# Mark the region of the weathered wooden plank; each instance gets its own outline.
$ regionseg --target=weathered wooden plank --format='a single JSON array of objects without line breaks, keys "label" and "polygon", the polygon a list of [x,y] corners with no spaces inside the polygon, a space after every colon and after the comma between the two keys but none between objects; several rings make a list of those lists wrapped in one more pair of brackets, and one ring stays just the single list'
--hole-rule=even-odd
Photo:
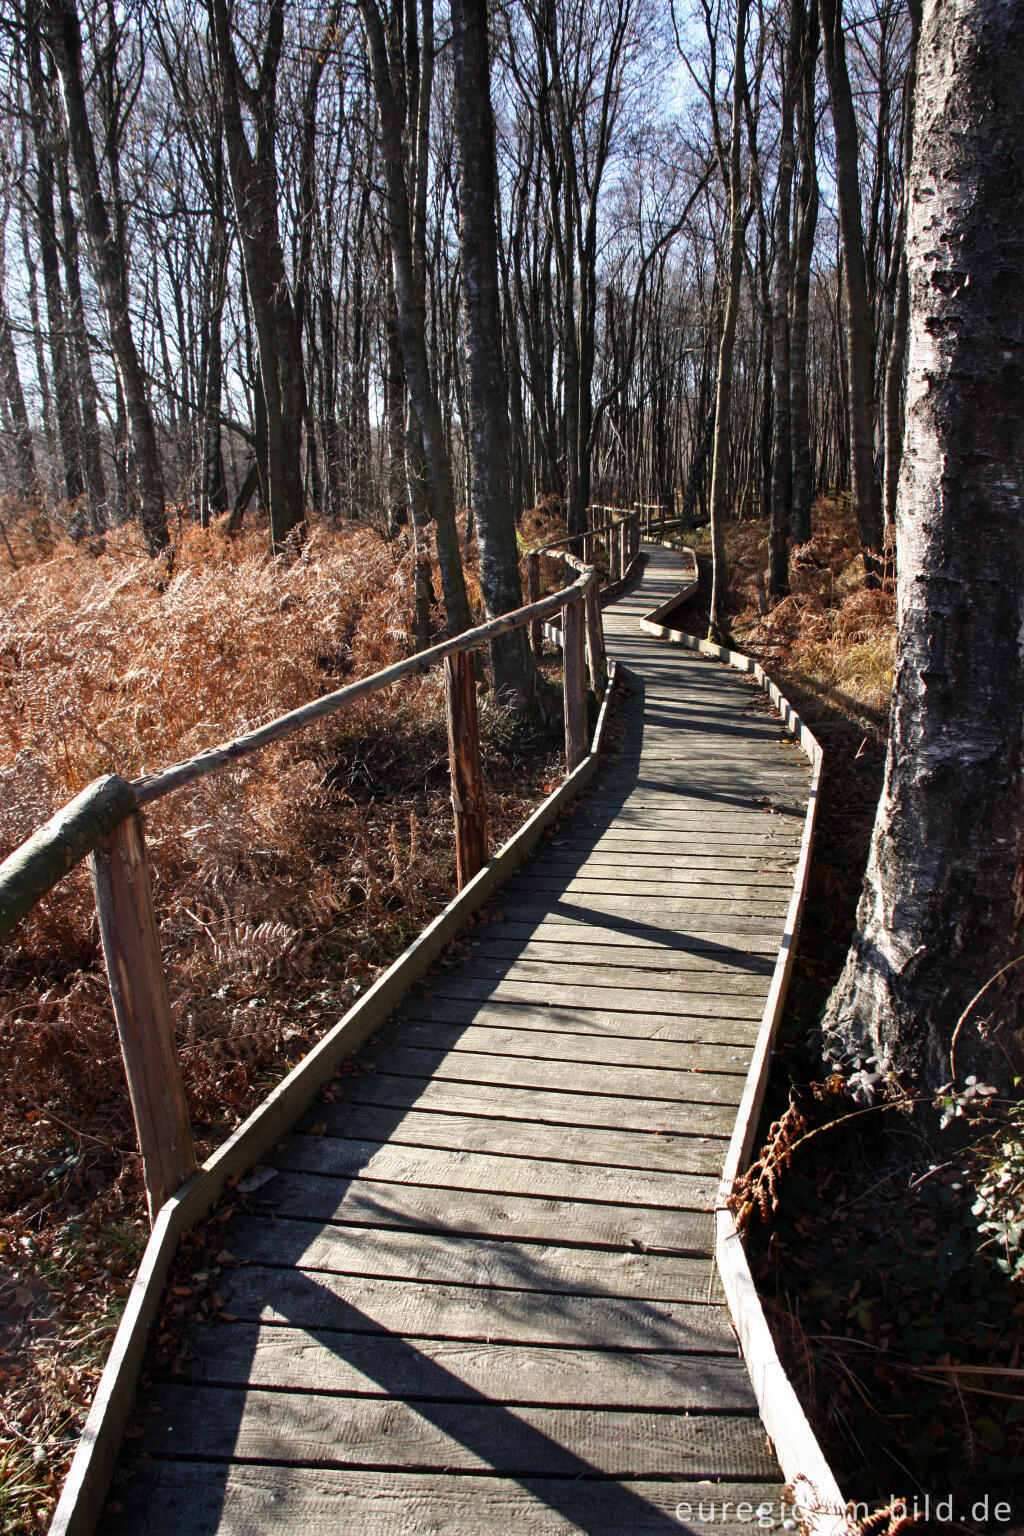
[{"label": "weathered wooden plank", "polygon": [[[358,1531],[360,1536],[395,1536],[396,1532],[430,1531],[431,1536],[481,1536],[482,1532],[514,1531],[519,1536],[624,1536],[705,1536],[710,1522],[718,1536],[749,1536],[757,1508],[778,1509],[783,1489],[770,1483],[701,1485],[695,1482],[531,1477],[526,1484],[502,1477],[308,1469],[140,1460],[127,1467],[114,1486],[118,1509],[103,1521],[103,1536],[134,1536],[153,1527],[147,1523],[154,1508],[160,1508],[160,1530],[172,1536],[278,1536],[284,1528],[303,1532],[303,1536],[337,1536],[338,1531]],[[739,1517],[698,1521],[698,1509],[720,1508],[727,1499],[730,1511],[745,1510]]]},{"label": "weathered wooden plank", "polygon": [[440,973],[434,980],[429,992],[435,997],[469,998],[550,1002],[563,1007],[600,1008],[614,1007],[618,1011],[645,1011],[656,1006],[663,1013],[715,1019],[731,1018],[752,1020],[760,1017],[761,1009],[757,998],[739,993],[733,996],[713,993],[688,994],[683,990],[618,985],[599,970],[592,975],[593,985],[581,986],[536,982],[515,974],[491,978],[455,973]]},{"label": "weathered wooden plank", "polygon": [[582,1296],[474,1286],[426,1285],[411,1287],[403,1280],[334,1275],[328,1272],[254,1265],[223,1271],[218,1284],[228,1310],[243,1322],[277,1323],[312,1331],[327,1344],[326,1333],[381,1333],[406,1339],[428,1338],[544,1346],[661,1350],[706,1355],[734,1355],[735,1344],[726,1308],[698,1303],[649,1301],[613,1296]]},{"label": "weathered wooden plank", "polygon": [[734,1117],[734,1107],[704,1101],[691,1103],[658,1099],[640,1100],[567,1091],[556,1093],[497,1084],[481,1085],[451,1079],[442,1083],[378,1072],[345,1084],[344,1097],[352,1102],[506,1118],[514,1120],[541,1121],[560,1126],[593,1126],[619,1130],[660,1130],[663,1134],[689,1136],[730,1134]]},{"label": "weathered wooden plank", "polygon": [[597,1032],[562,1033],[545,1031],[542,1017],[524,1021],[525,1027],[518,1029],[473,1024],[461,1026],[436,1020],[416,1022],[410,1016],[389,1027],[381,1036],[382,1054],[392,1042],[422,1049],[453,1050],[508,1056],[522,1055],[553,1061],[716,1072],[745,1075],[749,1062],[750,1050],[734,1045],[711,1045],[676,1042],[661,1038],[652,1040],[610,1036]]},{"label": "weathered wooden plank", "polygon": [[649,1206],[575,1202],[569,1195],[560,1199],[461,1190],[456,1197],[447,1189],[331,1177],[285,1170],[260,1192],[260,1208],[298,1217],[356,1225],[506,1237],[533,1242],[565,1241],[588,1246],[624,1247],[639,1245],[653,1250],[698,1254],[708,1253],[713,1239],[713,1223],[708,1210],[696,1212]]},{"label": "weathered wooden plank", "polygon": [[657,1097],[674,1102],[707,1102],[728,1106],[739,1102],[743,1081],[734,1074],[720,1074],[690,1069],[664,1070],[575,1062],[566,1064],[521,1056],[500,1056],[458,1051],[442,1052],[395,1045],[382,1054],[382,1062],[390,1074],[435,1080],[438,1084],[453,1081],[481,1084],[497,1084],[552,1092],[568,1091],[574,1094],[618,1095],[641,1099]]},{"label": "weathered wooden plank", "polygon": [[388,1277],[414,1284],[484,1285],[528,1291],[623,1295],[639,1299],[721,1303],[723,1295],[710,1257],[670,1256],[630,1250],[591,1249],[554,1243],[529,1243],[448,1233],[387,1231],[385,1242],[378,1228],[323,1225],[319,1222],[241,1213],[233,1218],[225,1238],[239,1262],[280,1263],[283,1252],[306,1271],[324,1270],[338,1274]]},{"label": "weathered wooden plank", "polygon": [[750,934],[779,935],[779,916],[750,915],[743,909],[736,911],[699,911],[696,904],[661,898],[654,909],[649,901],[640,896],[606,894],[599,896],[556,888],[547,893],[510,885],[503,897],[501,909],[506,917],[518,920],[557,917],[562,920],[576,912],[585,914],[598,926],[607,927],[609,918],[631,921],[653,932],[686,929],[691,936],[702,936],[722,944],[732,943],[734,936]]},{"label": "weathered wooden plank", "polygon": [[173,1434],[176,1457],[339,1467],[499,1471],[508,1476],[578,1476],[582,1465],[603,1476],[772,1478],[775,1470],[763,1430],[755,1416],[687,1417],[636,1412],[507,1406],[490,1402],[409,1404],[323,1395],[169,1386],[161,1392],[159,1412],[147,1418],[145,1432],[134,1447],[137,1453],[161,1456]]},{"label": "weathered wooden plank", "polygon": [[591,873],[586,865],[579,874],[567,874],[541,866],[528,876],[519,876],[517,890],[584,893],[600,896],[637,893],[643,900],[660,902],[667,898],[679,904],[679,910],[713,914],[750,913],[783,919],[792,891],[784,888],[743,886],[728,879],[709,882],[650,879],[647,870],[636,869],[617,875]]},{"label": "weathered wooden plank", "polygon": [[421,994],[412,998],[400,1017],[426,1022],[459,1023],[530,1028],[537,1026],[565,1033],[604,1034],[615,1037],[724,1045],[749,1046],[757,1034],[758,1021],[621,1010],[610,1008],[583,1008],[531,1000],[487,1000]]},{"label": "weathered wooden plank", "polygon": [[574,942],[548,938],[542,926],[526,939],[498,936],[501,930],[496,926],[478,930],[487,936],[469,942],[466,958],[473,960],[532,962],[547,965],[644,969],[677,977],[678,984],[694,990],[714,990],[722,981],[727,981],[729,989],[755,991],[766,985],[774,967],[774,956],[746,960],[741,970],[733,956],[702,954],[643,944],[588,943],[583,935]]},{"label": "weathered wooden plank", "polygon": [[327,1391],[409,1399],[474,1400],[481,1394],[493,1400],[533,1404],[688,1412],[750,1412],[755,1397],[740,1359],[655,1351],[617,1351],[598,1348],[551,1348],[524,1345],[419,1339],[413,1347],[393,1335],[335,1333],[328,1342],[309,1330],[282,1326],[233,1323],[197,1326],[192,1336],[197,1358],[189,1363],[189,1375],[198,1381],[315,1392]]},{"label": "weathered wooden plank", "polygon": [[325,1135],[296,1134],[284,1143],[275,1160],[280,1168],[348,1178],[433,1186],[459,1192],[470,1190],[558,1199],[570,1192],[576,1200],[706,1209],[715,1192],[714,1180],[677,1171],[634,1170],[568,1163],[556,1157],[536,1158],[463,1150],[420,1148],[364,1141],[332,1132],[343,1125],[343,1115],[335,1112]]},{"label": "weathered wooden plank", "polygon": [[480,921],[474,927],[474,937],[485,938],[553,940],[563,942],[636,947],[664,954],[667,958],[680,954],[715,957],[723,961],[734,957],[741,967],[746,960],[761,964],[769,956],[773,965],[777,947],[767,930],[741,934],[734,931],[709,933],[670,929],[653,920],[646,922],[634,917],[558,908],[554,910],[506,910],[504,905],[497,909],[501,918]]},{"label": "weathered wooden plank", "polygon": [[[724,966],[699,970],[689,967],[663,969],[660,965],[637,966],[635,954],[624,951],[613,951],[588,964],[574,955],[567,964],[584,968],[590,985],[615,990],[668,992],[688,1002],[694,999],[702,1007],[705,998],[750,996],[761,999],[767,990],[764,977],[737,975]],[[488,956],[475,949],[469,964],[480,980],[528,981],[560,987],[566,979],[566,960],[554,963],[534,955]],[[437,973],[438,982],[452,980],[460,972],[446,967]]]}]

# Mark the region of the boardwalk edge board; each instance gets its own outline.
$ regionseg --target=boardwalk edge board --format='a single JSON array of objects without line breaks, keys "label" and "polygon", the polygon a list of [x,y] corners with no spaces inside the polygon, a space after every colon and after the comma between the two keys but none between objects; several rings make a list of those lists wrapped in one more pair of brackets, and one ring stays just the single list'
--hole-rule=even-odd
[{"label": "boardwalk edge board", "polygon": [[781,1362],[754,1283],[741,1236],[728,1203],[736,1182],[749,1166],[770,1071],[772,1047],[786,997],[807,883],[818,801],[823,755],[819,742],[762,667],[749,656],[670,627],[664,620],[698,588],[697,555],[688,547],[679,552],[690,567],[675,595],[639,619],[641,629],[669,643],[703,654],[755,679],[810,762],[812,773],[798,860],[783,934],[716,1200],[715,1258],[728,1305],[764,1424],[787,1482],[799,1504],[806,1528],[815,1536],[836,1536],[849,1531],[844,1497]]},{"label": "boardwalk edge board", "polygon": [[122,1442],[150,1332],[161,1305],[163,1290],[182,1235],[208,1212],[233,1176],[245,1173],[280,1140],[339,1068],[387,1019],[414,984],[422,978],[444,948],[526,859],[547,827],[596,774],[610,704],[617,685],[618,665],[610,660],[608,682],[588,755],[462,890],[175,1195],[158,1212],[49,1528],[49,1536],[93,1536]]}]

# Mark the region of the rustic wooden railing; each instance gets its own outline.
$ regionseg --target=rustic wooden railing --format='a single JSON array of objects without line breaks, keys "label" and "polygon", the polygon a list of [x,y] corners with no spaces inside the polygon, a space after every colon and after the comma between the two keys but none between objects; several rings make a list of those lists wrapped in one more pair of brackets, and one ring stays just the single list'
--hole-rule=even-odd
[{"label": "rustic wooden railing", "polygon": [[[528,626],[536,651],[543,622],[561,616],[560,626],[546,625],[549,636],[562,647],[566,776],[571,777],[587,755],[586,659],[595,694],[604,691],[606,663],[595,566],[563,551],[558,540],[559,559],[575,579],[543,599],[531,573],[529,603],[291,711],[251,731],[162,770],[129,782],[116,774],[99,778],[63,807],[0,865],[0,939],[5,935],[84,858],[89,860],[102,947],[139,1142],[151,1223],[165,1201],[196,1173],[196,1161],[151,890],[141,810],[144,806],[347,707],[356,700],[440,664],[444,669],[458,882],[461,891],[488,862],[486,816],[477,713],[475,653],[498,636]],[[638,543],[638,520],[630,514],[616,524],[617,580]]]}]

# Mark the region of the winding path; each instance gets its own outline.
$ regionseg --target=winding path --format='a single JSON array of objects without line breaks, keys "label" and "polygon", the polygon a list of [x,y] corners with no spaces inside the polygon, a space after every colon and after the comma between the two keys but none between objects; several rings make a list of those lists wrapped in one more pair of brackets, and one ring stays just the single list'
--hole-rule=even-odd
[{"label": "winding path", "polygon": [[277,1151],[275,1173],[225,1231],[224,1244],[240,1264],[221,1273],[222,1319],[194,1330],[194,1378],[151,1382],[138,1438],[128,1440],[100,1528],[108,1536],[221,1536],[434,1533],[463,1536],[751,1530],[758,1505],[778,1516],[783,1491],[714,1270],[714,1208],[721,1171],[783,932],[804,819],[810,770],[753,683],[716,662],[644,635],[637,621],[679,583],[677,558],[652,546],[642,582],[604,614],[609,650],[626,668],[622,739],[597,781],[441,969],[413,992],[332,1102],[320,1102]]}]

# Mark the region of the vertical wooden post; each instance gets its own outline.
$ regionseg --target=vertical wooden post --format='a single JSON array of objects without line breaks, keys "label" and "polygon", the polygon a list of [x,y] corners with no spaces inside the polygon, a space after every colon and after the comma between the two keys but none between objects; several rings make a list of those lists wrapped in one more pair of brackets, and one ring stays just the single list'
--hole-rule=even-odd
[{"label": "vertical wooden post", "polygon": [[618,526],[613,522],[608,531],[607,540],[609,567],[609,581],[612,585],[618,580],[621,573],[620,560],[620,544],[618,536]]},{"label": "vertical wooden post", "polygon": [[445,688],[458,881],[460,891],[475,876],[487,861],[487,847],[484,788],[481,766],[477,706],[475,654],[471,651],[457,653],[445,659]]},{"label": "vertical wooden post", "polygon": [[196,1161],[159,942],[140,816],[135,812],[98,843],[90,858],[101,940],[141,1153],[151,1225],[164,1202],[196,1171]]},{"label": "vertical wooden post", "polygon": [[[540,600],[540,555],[534,551],[527,554],[527,578],[528,602],[532,604]],[[541,657],[543,640],[541,620],[532,619],[529,626],[530,643],[533,654],[537,657]]]},{"label": "vertical wooden post", "polygon": [[602,617],[598,590],[596,582],[587,591],[585,598],[585,608],[587,651],[591,686],[599,698],[603,693],[607,674]]},{"label": "vertical wooden post", "polygon": [[629,553],[630,518],[627,514],[619,524],[619,540],[620,550],[619,555],[620,577],[624,577],[628,568],[630,559]]},{"label": "vertical wooden post", "polygon": [[587,751],[587,741],[583,598],[577,598],[562,609],[564,714],[566,750],[566,773],[571,774],[583,761]]}]

